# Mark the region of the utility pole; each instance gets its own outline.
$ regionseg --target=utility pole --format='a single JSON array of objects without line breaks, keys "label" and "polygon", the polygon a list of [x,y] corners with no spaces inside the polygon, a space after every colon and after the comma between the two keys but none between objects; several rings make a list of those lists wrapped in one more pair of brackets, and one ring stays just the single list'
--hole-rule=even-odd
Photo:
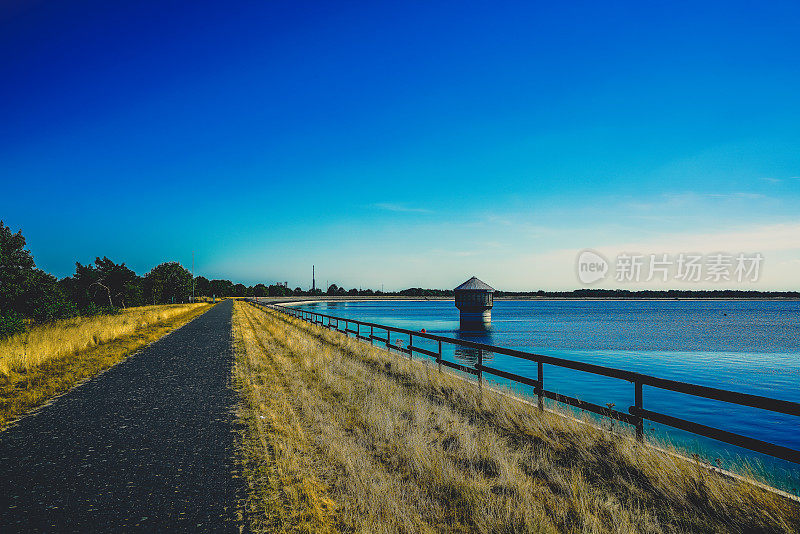
[{"label": "utility pole", "polygon": [[316,287],[315,286],[315,267],[316,266],[312,265],[312,296],[315,291]]}]

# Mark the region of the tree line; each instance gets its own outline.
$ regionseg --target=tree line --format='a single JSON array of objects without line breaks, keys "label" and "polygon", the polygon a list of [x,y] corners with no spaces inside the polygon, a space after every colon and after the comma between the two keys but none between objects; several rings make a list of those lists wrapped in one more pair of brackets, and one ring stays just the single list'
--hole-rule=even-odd
[{"label": "tree line", "polygon": [[728,289],[718,290],[690,290],[686,289],[656,290],[591,289],[587,288],[569,291],[533,291],[527,292],[499,291],[495,293],[495,297],[527,297],[578,299],[596,298],[601,299],[735,299],[795,299],[800,298],[800,291],[779,291],[735,290]]},{"label": "tree line", "polygon": [[25,330],[27,324],[39,323],[82,315],[94,315],[102,313],[113,313],[121,308],[146,305],[188,302],[192,296],[266,296],[292,294],[292,290],[279,285],[268,286],[261,284],[249,287],[226,280],[209,280],[203,277],[193,278],[191,272],[177,262],[166,262],[156,266],[143,276],[138,275],[123,263],[118,263],[105,256],[85,265],[76,261],[74,274],[60,279],[36,267],[32,254],[26,247],[26,240],[21,231],[14,232],[0,220],[0,337]]},{"label": "tree line", "polygon": [[[154,267],[142,277],[122,263],[117,263],[105,256],[85,265],[77,262],[74,275],[60,279],[36,267],[32,254],[25,248],[26,240],[20,231],[14,232],[0,220],[0,336],[23,330],[28,322],[38,323],[81,315],[111,313],[120,308],[145,305],[188,302],[193,295],[220,298],[238,296],[256,297],[344,295],[377,296],[453,297],[453,290],[410,288],[394,292],[352,288],[348,290],[333,283],[324,291],[318,288],[306,291],[299,287],[293,289],[280,284],[257,284],[250,286],[222,279],[208,279],[202,276],[193,278],[191,272],[177,262],[165,262]],[[496,292],[496,297],[587,298],[641,299],[710,298],[800,298],[800,291],[709,290],[641,290],[579,289],[574,291]]]}]

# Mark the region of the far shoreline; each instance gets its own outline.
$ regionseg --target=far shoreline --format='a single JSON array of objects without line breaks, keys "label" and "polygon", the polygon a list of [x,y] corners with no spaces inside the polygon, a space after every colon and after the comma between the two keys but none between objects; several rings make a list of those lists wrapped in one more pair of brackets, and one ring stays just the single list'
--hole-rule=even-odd
[{"label": "far shoreline", "polygon": [[[572,301],[595,302],[618,301],[643,302],[706,301],[713,302],[746,301],[798,302],[800,298],[794,297],[653,297],[649,298],[637,297],[551,297],[529,296],[503,296],[494,298],[495,301]],[[384,295],[378,296],[355,295],[347,296],[319,295],[321,296],[261,297],[236,297],[240,298],[251,299],[267,304],[291,304],[296,305],[326,302],[415,302],[438,301],[454,301],[453,297]]]}]

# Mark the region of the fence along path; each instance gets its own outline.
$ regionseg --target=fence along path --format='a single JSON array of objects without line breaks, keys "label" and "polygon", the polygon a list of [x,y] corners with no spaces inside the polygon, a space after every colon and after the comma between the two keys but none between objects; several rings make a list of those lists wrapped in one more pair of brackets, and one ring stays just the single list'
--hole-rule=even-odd
[{"label": "fence along path", "polygon": [[[645,409],[643,405],[643,385],[684,394],[800,417],[800,403],[793,402],[672,380],[619,369],[447,337],[329,315],[273,304],[253,304],[275,310],[299,319],[350,335],[365,341],[382,343],[389,349],[407,354],[411,359],[416,352],[436,359],[440,372],[443,366],[475,376],[481,386],[485,373],[533,387],[539,409],[544,409],[544,398],[632,425],[638,440],[644,441],[644,421],[651,421],[795,463],[800,464],[800,451],[787,447],[691,421],[676,416]],[[634,403],[624,412],[544,389],[544,365],[551,365],[631,382],[634,386]],[[501,354],[537,363],[537,378],[531,378],[488,366],[483,363],[485,353]],[[476,363],[471,366],[451,362],[442,358],[442,343],[471,349],[477,353]],[[438,350],[434,351],[414,344],[414,338],[429,340],[437,344]],[[392,341],[392,334],[409,337],[405,347]]]}]

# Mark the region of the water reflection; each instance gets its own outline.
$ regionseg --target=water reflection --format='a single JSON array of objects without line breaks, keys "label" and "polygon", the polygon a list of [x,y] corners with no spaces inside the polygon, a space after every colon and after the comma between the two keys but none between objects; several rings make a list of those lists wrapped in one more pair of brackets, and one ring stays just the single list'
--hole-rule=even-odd
[{"label": "water reflection", "polygon": [[485,332],[491,329],[491,317],[483,314],[471,314],[460,312],[459,329],[463,332],[476,332],[478,333]]},{"label": "water reflection", "polygon": [[[491,330],[487,324],[482,328],[476,328],[475,325],[471,325],[469,330],[461,329],[455,332],[456,339],[492,345],[493,343]],[[479,349],[464,347],[456,345],[454,351],[456,359],[471,366],[477,363],[479,355]],[[494,353],[483,351],[483,358],[484,363],[493,360]]]}]

